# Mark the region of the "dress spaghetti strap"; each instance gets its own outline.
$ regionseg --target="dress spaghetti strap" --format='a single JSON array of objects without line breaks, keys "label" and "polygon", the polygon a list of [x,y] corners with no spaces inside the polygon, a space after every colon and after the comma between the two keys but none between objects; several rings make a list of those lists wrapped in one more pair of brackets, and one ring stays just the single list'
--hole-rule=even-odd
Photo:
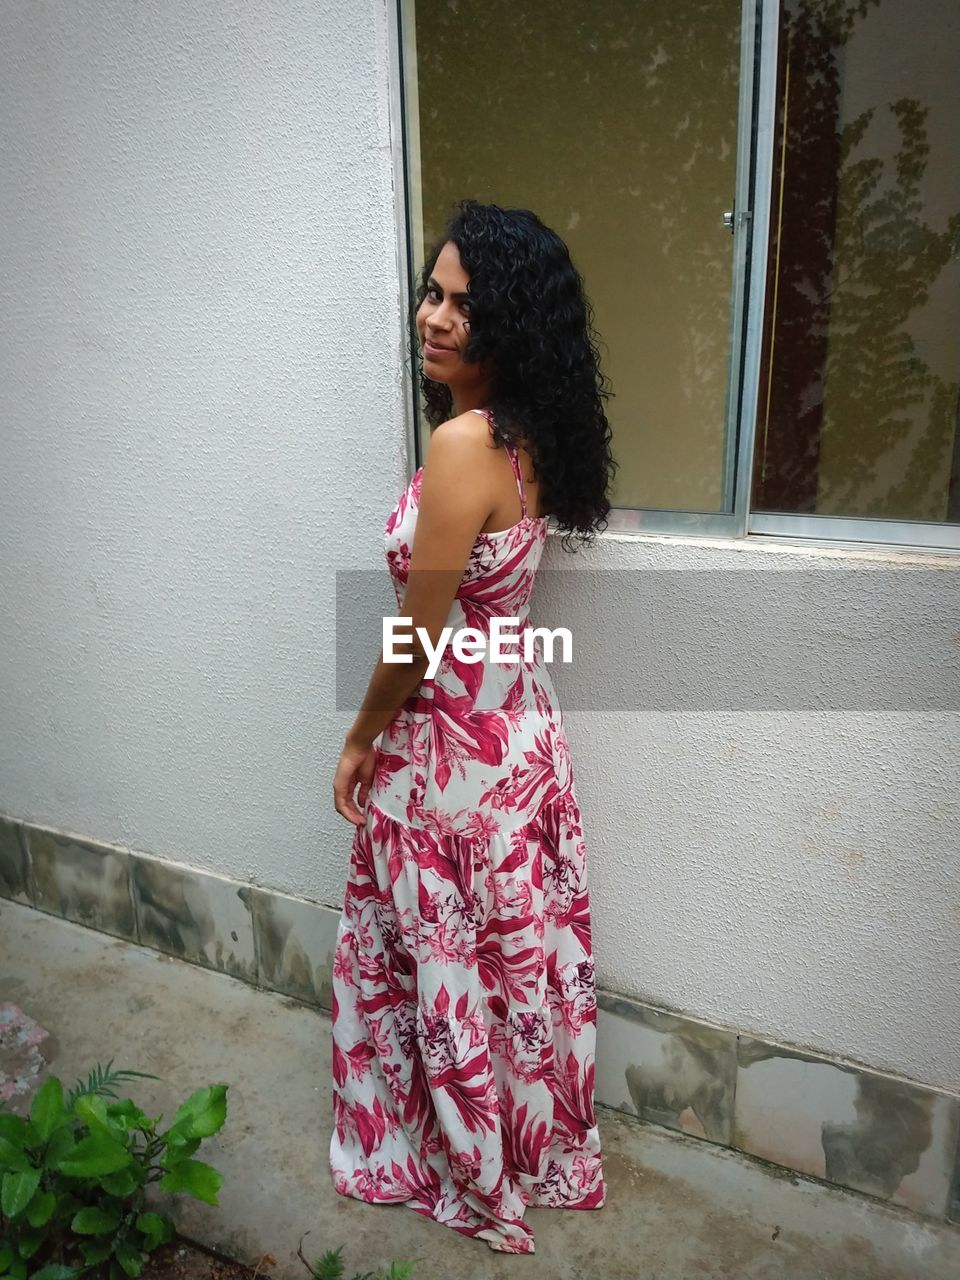
[{"label": "dress spaghetti strap", "polygon": [[508,445],[508,452],[516,479],[521,506],[521,519],[527,519],[527,509],[525,487],[518,455],[516,449]]},{"label": "dress spaghetti strap", "polygon": [[[521,505],[521,519],[526,519],[528,514],[524,481],[517,451],[515,447],[507,443],[506,447],[514,473]],[[492,416],[490,411],[482,409],[472,409],[468,412],[474,412],[484,416],[488,423],[492,424]]]}]

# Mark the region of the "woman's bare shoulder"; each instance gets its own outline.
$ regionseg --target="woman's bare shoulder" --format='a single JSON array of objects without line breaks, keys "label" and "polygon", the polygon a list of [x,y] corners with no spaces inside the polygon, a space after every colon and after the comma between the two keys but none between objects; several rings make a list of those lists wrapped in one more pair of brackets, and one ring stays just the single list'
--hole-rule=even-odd
[{"label": "woman's bare shoulder", "polygon": [[495,450],[492,441],[492,430],[486,418],[474,411],[468,411],[449,419],[438,425],[432,432],[427,453],[428,459],[431,452],[435,450],[446,452],[455,451],[459,454],[474,457],[478,462]]}]

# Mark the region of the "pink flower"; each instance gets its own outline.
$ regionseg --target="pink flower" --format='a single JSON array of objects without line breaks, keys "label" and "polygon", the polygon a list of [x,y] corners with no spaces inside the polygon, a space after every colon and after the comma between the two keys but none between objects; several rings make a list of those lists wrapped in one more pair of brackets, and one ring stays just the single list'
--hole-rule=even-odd
[{"label": "pink flower", "polygon": [[451,1152],[449,1156],[451,1171],[455,1179],[462,1183],[476,1183],[480,1178],[482,1171],[482,1152],[478,1146],[474,1145],[471,1149],[458,1152]]},{"label": "pink flower", "polygon": [[463,830],[464,835],[477,838],[479,840],[488,841],[498,834],[499,828],[492,814],[475,811],[470,814],[466,825]]},{"label": "pink flower", "polygon": [[333,960],[333,975],[346,985],[355,986],[353,962],[348,947],[354,936],[350,933],[345,933],[341,939],[341,943],[335,949]]},{"label": "pink flower", "polygon": [[462,953],[462,945],[455,932],[444,924],[430,928],[425,935],[431,956],[442,963],[447,963],[459,959]]}]

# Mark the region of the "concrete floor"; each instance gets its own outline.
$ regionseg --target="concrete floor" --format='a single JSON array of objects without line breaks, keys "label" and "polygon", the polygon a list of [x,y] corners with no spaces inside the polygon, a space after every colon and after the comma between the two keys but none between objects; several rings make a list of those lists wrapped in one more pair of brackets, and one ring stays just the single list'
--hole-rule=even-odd
[{"label": "concrete floor", "polygon": [[534,1257],[500,1255],[401,1206],[371,1206],[337,1196],[328,1177],[327,1152],[331,1123],[329,1018],[287,999],[4,901],[0,905],[0,1003],[13,1002],[49,1032],[41,1048],[50,1070],[71,1084],[98,1062],[156,1073],[162,1081],[135,1081],[129,1092],[152,1114],[171,1112],[197,1086],[228,1082],[228,1122],[198,1153],[226,1176],[217,1209],[181,1198],[174,1215],[185,1235],[249,1262],[271,1252],[278,1264],[267,1273],[281,1280],[303,1280],[307,1273],[295,1256],[303,1232],[307,1257],[344,1243],[349,1276],[397,1258],[420,1258],[413,1280],[438,1280],[518,1277],[530,1280],[909,1280],[960,1280],[960,1228],[919,1221],[899,1209],[761,1165],[726,1149],[603,1110],[600,1119],[609,1201],[602,1211],[527,1210],[538,1241]]}]

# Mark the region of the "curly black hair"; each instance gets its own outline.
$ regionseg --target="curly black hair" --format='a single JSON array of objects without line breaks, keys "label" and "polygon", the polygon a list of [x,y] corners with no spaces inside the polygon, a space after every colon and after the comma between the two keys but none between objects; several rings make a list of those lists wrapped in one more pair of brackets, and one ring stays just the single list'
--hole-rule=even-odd
[{"label": "curly black hair", "polygon": [[[463,358],[474,363],[489,362],[492,372],[491,408],[494,443],[522,443],[531,455],[541,487],[541,510],[555,519],[566,551],[576,542],[587,545],[607,524],[609,487],[616,468],[610,446],[612,436],[603,404],[611,393],[601,372],[592,309],[565,243],[531,211],[463,200],[426,260],[418,284],[415,306],[419,307],[426,295],[428,282],[444,244],[453,241],[469,278],[470,334]],[[433,428],[453,415],[450,387],[427,378],[420,367],[420,383],[428,422]]]}]

